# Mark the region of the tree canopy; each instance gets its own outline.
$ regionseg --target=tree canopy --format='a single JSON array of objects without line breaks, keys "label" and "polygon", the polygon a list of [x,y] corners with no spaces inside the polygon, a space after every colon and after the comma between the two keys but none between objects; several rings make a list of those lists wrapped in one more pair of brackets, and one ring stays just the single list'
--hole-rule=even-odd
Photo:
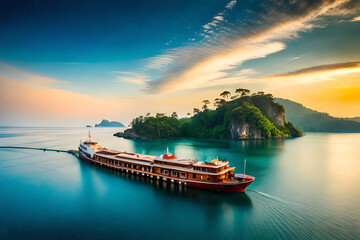
[{"label": "tree canopy", "polygon": [[225,98],[229,98],[230,95],[231,97],[231,93],[228,91],[223,91],[220,95],[220,96]]},{"label": "tree canopy", "polygon": [[[266,139],[273,138],[296,136],[301,136],[301,132],[289,122],[282,126],[275,126],[272,117],[266,114],[266,108],[272,108],[272,110],[280,114],[284,110],[282,106],[274,102],[271,94],[256,94],[253,96],[246,96],[228,101],[224,99],[216,98],[214,101],[215,110],[208,109],[207,105],[211,104],[209,100],[202,101],[204,105],[201,112],[197,107],[193,109],[194,115],[188,118],[178,119],[177,113],[173,112],[170,117],[166,116],[162,113],[158,113],[155,117],[149,116],[147,113],[146,117],[140,116],[134,119],[131,124],[134,131],[139,135],[148,138],[168,138],[181,137],[223,139],[230,139],[230,133],[229,126],[231,122],[243,123],[247,123],[251,128],[256,129],[261,132],[261,136]],[[250,92],[245,89],[241,89],[241,94]],[[227,96],[227,91],[224,92],[220,95]],[[188,113],[188,116],[192,115]]]}]

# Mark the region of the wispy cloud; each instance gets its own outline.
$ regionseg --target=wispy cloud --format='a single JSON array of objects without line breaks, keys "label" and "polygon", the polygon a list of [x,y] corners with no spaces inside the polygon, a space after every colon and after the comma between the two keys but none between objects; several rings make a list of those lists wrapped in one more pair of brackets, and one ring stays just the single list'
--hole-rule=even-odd
[{"label": "wispy cloud", "polygon": [[124,71],[114,71],[112,72],[118,74],[121,76],[116,76],[116,82],[122,82],[134,84],[140,85],[144,85],[148,79],[147,79],[146,75],[145,75],[141,73],[128,72]]},{"label": "wispy cloud", "polygon": [[345,62],[314,66],[300,69],[293,71],[285,73],[277,74],[273,74],[251,79],[251,81],[265,84],[270,83],[272,86],[283,87],[291,85],[308,84],[313,84],[319,82],[324,82],[337,80],[341,80],[341,78],[344,82],[346,78],[357,79],[360,77],[360,62],[359,61],[355,62]]},{"label": "wispy cloud", "polygon": [[[230,73],[240,67],[243,63],[253,59],[262,58],[274,53],[281,51],[286,48],[285,40],[299,37],[298,33],[310,31],[315,28],[324,26],[323,19],[331,15],[344,15],[354,11],[351,7],[358,8],[358,6],[349,4],[352,0],[326,0],[318,1],[305,0],[301,1],[264,1],[259,8],[249,10],[252,14],[247,21],[238,23],[237,16],[236,1],[231,1],[224,10],[215,15],[211,21],[203,26],[203,33],[199,33],[205,38],[182,47],[172,49],[151,59],[151,63],[148,67],[159,70],[160,78],[147,81],[147,90],[154,93],[175,91],[192,88],[219,85],[236,82],[236,78]],[[232,21],[224,21],[230,17]]]},{"label": "wispy cloud", "polygon": [[[223,20],[224,22],[224,15],[230,10],[234,7],[237,1],[238,0],[232,0],[226,5],[224,10],[216,14],[210,22],[202,26],[204,30],[205,33],[212,33],[215,31],[211,31],[211,29],[217,27]],[[209,35],[201,34],[204,36],[208,38],[209,38]]]},{"label": "wispy cloud", "polygon": [[360,21],[360,16],[356,17],[354,17],[354,18],[349,21],[351,22],[355,22]]},{"label": "wispy cloud", "polygon": [[171,51],[172,50],[167,50],[167,52],[163,54],[147,59],[146,60],[145,68],[148,69],[161,69],[166,67],[172,63],[173,63],[175,56],[176,53]]},{"label": "wispy cloud", "polygon": [[232,9],[236,3],[237,1],[238,0],[233,0],[231,1],[227,4],[225,8],[228,9]]},{"label": "wispy cloud", "polygon": [[298,75],[309,74],[319,73],[326,72],[330,72],[334,73],[338,72],[343,73],[349,72],[356,71],[356,72],[360,70],[360,61],[356,61],[354,62],[346,62],[330,64],[314,66],[306,68],[298,69],[298,70],[282,74],[275,74],[270,76],[275,77],[286,77]]},{"label": "wispy cloud", "polygon": [[22,80],[31,81],[35,83],[46,85],[48,84],[63,83],[67,83],[67,81],[60,80],[41,75],[26,71],[20,69],[6,64],[4,63],[0,63],[0,72],[5,75],[15,77]]}]

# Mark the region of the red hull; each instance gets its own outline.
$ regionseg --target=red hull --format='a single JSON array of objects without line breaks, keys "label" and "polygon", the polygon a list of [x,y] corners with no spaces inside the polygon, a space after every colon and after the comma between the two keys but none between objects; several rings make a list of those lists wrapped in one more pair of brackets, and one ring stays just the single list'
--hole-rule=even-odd
[{"label": "red hull", "polygon": [[193,187],[202,189],[218,191],[222,191],[239,192],[244,192],[247,187],[254,179],[247,179],[243,181],[240,180],[238,183],[230,184],[223,183],[225,184],[217,183],[211,184],[211,183],[191,182],[187,182],[187,184],[189,187]]}]

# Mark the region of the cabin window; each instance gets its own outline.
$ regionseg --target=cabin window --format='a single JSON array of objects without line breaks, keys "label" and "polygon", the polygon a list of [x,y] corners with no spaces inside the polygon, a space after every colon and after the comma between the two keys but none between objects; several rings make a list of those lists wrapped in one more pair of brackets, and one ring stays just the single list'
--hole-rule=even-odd
[{"label": "cabin window", "polygon": [[164,174],[167,175],[169,174],[169,171],[168,170],[164,170]]},{"label": "cabin window", "polygon": [[202,181],[203,177],[203,176],[200,177]]},{"label": "cabin window", "polygon": [[210,177],[207,177],[207,180],[210,181]]},{"label": "cabin window", "polygon": [[196,174],[194,173],[192,174],[192,178],[196,179],[194,178],[196,178]]},{"label": "cabin window", "polygon": [[177,177],[178,177],[178,172],[173,171],[172,174],[172,176]]},{"label": "cabin window", "polygon": [[186,178],[186,174],[184,173],[180,173],[180,175],[182,178]]}]

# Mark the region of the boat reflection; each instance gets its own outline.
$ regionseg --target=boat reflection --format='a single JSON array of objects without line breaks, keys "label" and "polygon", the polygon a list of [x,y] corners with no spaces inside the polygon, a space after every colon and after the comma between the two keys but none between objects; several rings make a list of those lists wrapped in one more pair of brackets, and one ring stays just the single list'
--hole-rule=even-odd
[{"label": "boat reflection", "polygon": [[[155,191],[156,195],[162,196],[166,195],[167,198],[175,198],[189,200],[193,201],[199,204],[216,205],[222,206],[229,205],[236,207],[242,207],[250,209],[252,208],[252,202],[250,198],[246,193],[234,192],[222,192],[206,190],[188,187],[183,184],[178,184],[167,181],[159,180],[130,173],[123,172],[91,164],[85,163],[79,160],[81,174],[83,175],[82,177],[88,184],[96,181],[90,178],[96,177],[90,172],[94,173],[91,169],[86,168],[96,168],[96,171],[100,174],[104,174],[115,175],[121,178],[122,181],[125,181],[125,184],[148,185],[148,187]],[[84,176],[85,173],[88,176]]]}]

